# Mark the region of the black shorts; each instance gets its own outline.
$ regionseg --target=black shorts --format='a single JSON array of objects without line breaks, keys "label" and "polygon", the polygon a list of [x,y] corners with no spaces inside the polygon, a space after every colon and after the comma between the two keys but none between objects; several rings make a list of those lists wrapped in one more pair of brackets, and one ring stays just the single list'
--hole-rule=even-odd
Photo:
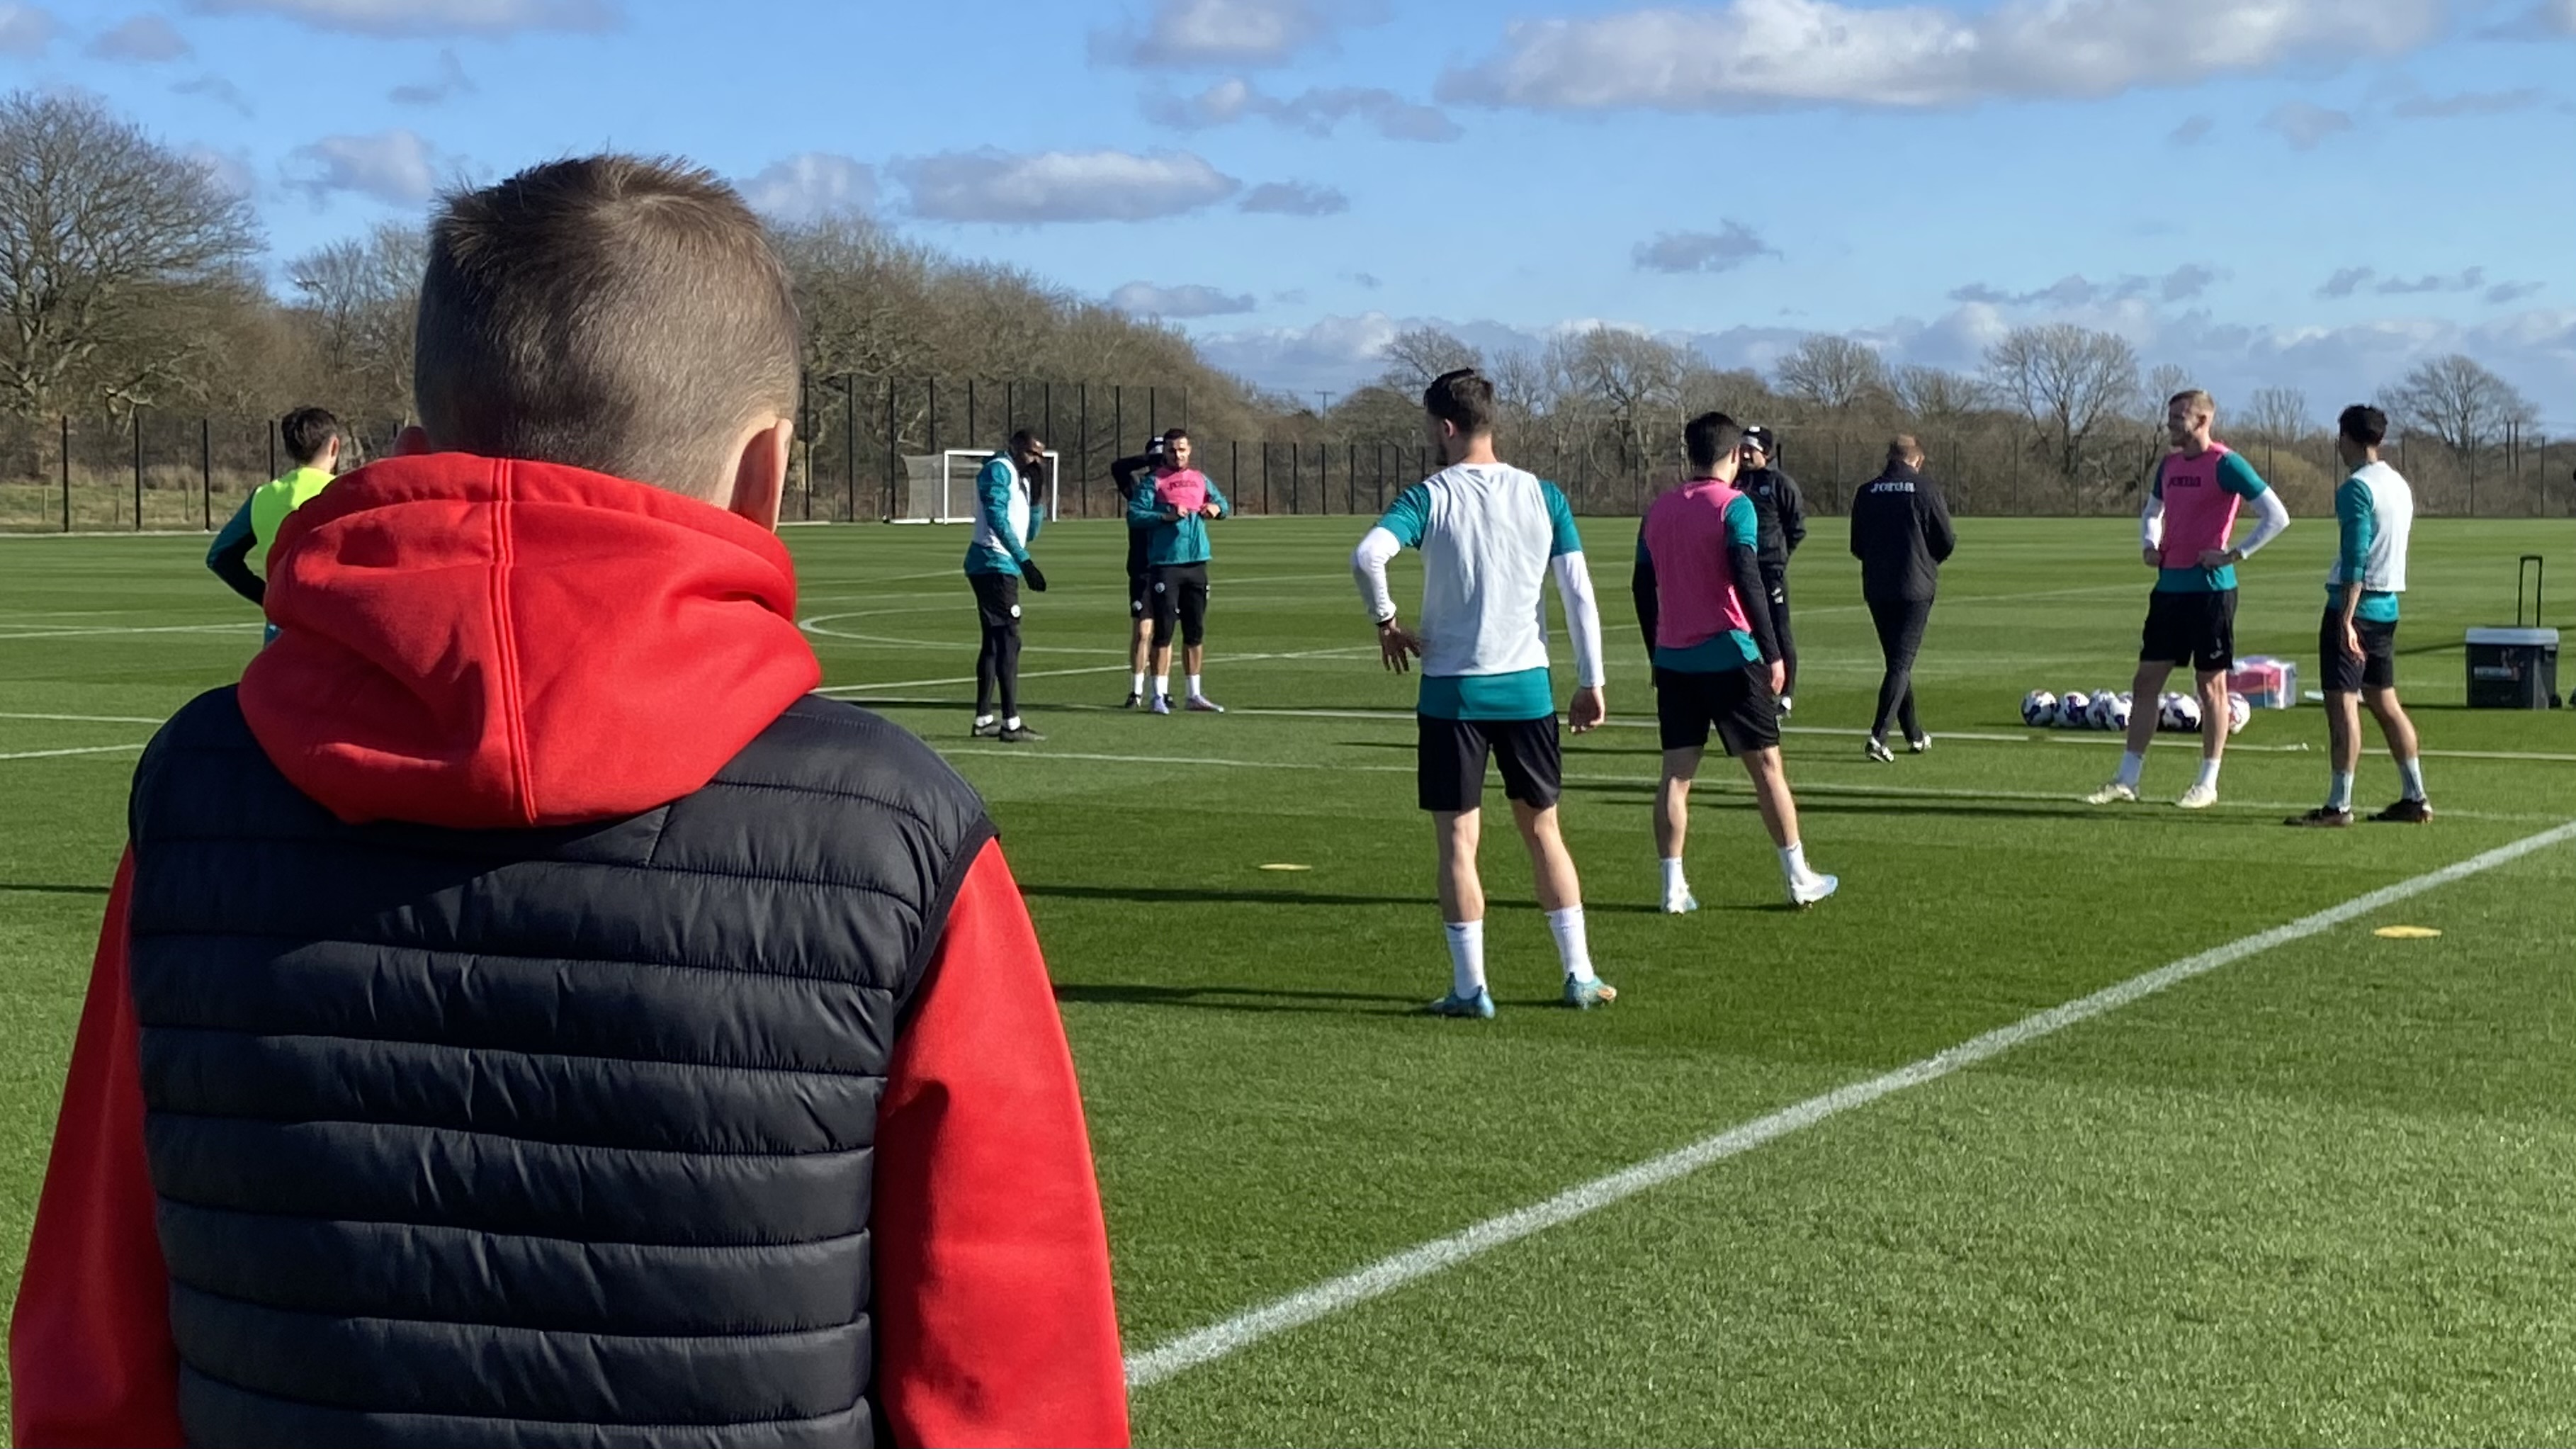
[{"label": "black shorts", "polygon": [[1489,753],[1499,763],[1507,798],[1542,810],[1555,805],[1562,791],[1562,761],[1557,717],[1552,713],[1542,718],[1527,720],[1452,720],[1418,715],[1418,794],[1420,809],[1436,812],[1461,812],[1480,808]]},{"label": "black shorts", "polygon": [[1176,625],[1183,644],[1196,648],[1204,643],[1206,613],[1210,589],[1206,562],[1190,564],[1158,566],[1151,570],[1149,586],[1156,647],[1167,646],[1173,639]]},{"label": "black shorts", "polygon": [[1002,629],[1016,626],[1021,616],[1019,600],[1021,579],[1013,574],[975,573],[968,576],[976,602],[979,624],[986,629]]},{"label": "black shorts", "polygon": [[2143,633],[2140,661],[2187,665],[2202,673],[2225,672],[2233,668],[2233,627],[2238,595],[2233,589],[2218,591],[2152,591]]},{"label": "black shorts", "polygon": [[2330,694],[2355,694],[2367,689],[2386,689],[2395,687],[2394,640],[2397,624],[2356,618],[2353,623],[2363,648],[2360,657],[2344,653],[2340,610],[2328,609],[2322,618],[2320,634],[2323,692]]},{"label": "black shorts", "polygon": [[1711,672],[1686,672],[1658,668],[1653,672],[1662,749],[1704,749],[1713,727],[1731,757],[1779,745],[1776,697],[1771,690],[1767,665],[1755,664],[1742,668]]},{"label": "black shorts", "polygon": [[1131,527],[1129,531],[1126,567],[1132,619],[1145,619],[1151,611],[1150,576],[1151,570],[1148,557],[1151,529]]}]

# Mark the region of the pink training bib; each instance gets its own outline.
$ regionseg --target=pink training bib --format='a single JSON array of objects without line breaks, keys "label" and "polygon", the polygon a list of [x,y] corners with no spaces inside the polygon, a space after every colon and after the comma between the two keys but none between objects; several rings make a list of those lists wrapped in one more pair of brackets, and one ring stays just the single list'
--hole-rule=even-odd
[{"label": "pink training bib", "polygon": [[1207,502],[1207,481],[1204,474],[1194,469],[1156,475],[1155,487],[1157,501],[1187,517],[1205,507]]},{"label": "pink training bib", "polygon": [[2169,453],[2162,463],[2161,484],[2164,512],[2160,566],[2171,569],[2197,569],[2204,551],[2226,549],[2241,500],[2222,486],[2219,476],[2220,461],[2232,451],[2215,441],[2197,458]]},{"label": "pink training bib", "polygon": [[1723,481],[1704,480],[1665,495],[1650,507],[1643,526],[1643,539],[1653,562],[1659,609],[1654,646],[1686,649],[1727,632],[1750,632],[1744,601],[1727,555],[1726,511],[1743,494]]}]

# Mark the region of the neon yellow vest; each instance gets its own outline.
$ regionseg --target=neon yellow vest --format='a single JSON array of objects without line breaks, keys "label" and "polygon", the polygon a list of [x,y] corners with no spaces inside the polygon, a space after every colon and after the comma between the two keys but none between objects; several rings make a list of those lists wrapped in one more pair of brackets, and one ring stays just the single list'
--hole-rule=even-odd
[{"label": "neon yellow vest", "polygon": [[268,575],[269,552],[287,516],[320,493],[332,480],[334,475],[319,468],[302,467],[264,485],[255,492],[251,501],[251,520],[254,540],[247,562],[264,578]]}]

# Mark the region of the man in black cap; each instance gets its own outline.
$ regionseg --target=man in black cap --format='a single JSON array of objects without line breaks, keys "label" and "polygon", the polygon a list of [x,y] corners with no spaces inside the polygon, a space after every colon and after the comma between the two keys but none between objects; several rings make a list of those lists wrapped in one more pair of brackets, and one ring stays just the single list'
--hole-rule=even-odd
[{"label": "man in black cap", "polygon": [[1786,678],[1778,702],[1779,714],[1790,714],[1798,674],[1798,657],[1790,627],[1786,574],[1790,556],[1807,535],[1804,500],[1794,480],[1771,463],[1776,454],[1776,438],[1771,429],[1758,425],[1747,429],[1741,447],[1740,489],[1752,500],[1758,524],[1757,557],[1761,584]]}]

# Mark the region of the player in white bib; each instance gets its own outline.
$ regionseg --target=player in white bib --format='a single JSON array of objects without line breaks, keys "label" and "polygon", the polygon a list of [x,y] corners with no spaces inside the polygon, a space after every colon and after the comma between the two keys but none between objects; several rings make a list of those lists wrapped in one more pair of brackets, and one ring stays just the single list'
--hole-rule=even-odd
[{"label": "player in white bib", "polygon": [[[1496,1010],[1485,980],[1483,949],[1484,896],[1477,864],[1486,760],[1496,757],[1564,970],[1563,1002],[1579,1010],[1610,1002],[1617,992],[1597,976],[1588,952],[1578,873],[1558,829],[1562,766],[1548,656],[1544,586],[1551,573],[1562,598],[1576,658],[1577,686],[1567,713],[1572,731],[1587,732],[1606,718],[1599,609],[1570,509],[1558,488],[1499,460],[1493,449],[1493,388],[1471,368],[1442,375],[1425,390],[1426,430],[1447,467],[1403,492],[1358,546],[1352,564],[1388,668],[1404,673],[1418,656],[1422,675],[1418,711],[1418,803],[1433,815],[1438,851],[1438,893],[1453,969],[1452,990],[1429,1007],[1441,1016],[1491,1018]],[[1425,559],[1424,601],[1417,629],[1406,629],[1388,590],[1387,562],[1404,547],[1418,548]]]}]

